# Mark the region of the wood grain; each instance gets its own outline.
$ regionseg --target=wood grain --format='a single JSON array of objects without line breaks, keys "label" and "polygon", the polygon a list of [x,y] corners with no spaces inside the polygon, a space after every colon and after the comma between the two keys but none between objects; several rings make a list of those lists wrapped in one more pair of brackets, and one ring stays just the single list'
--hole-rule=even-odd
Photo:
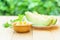
[{"label": "wood grain", "polygon": [[14,20],[13,19],[17,18],[17,16],[0,16],[0,40],[60,40],[60,17],[59,16],[55,18],[59,19],[58,20],[56,24],[57,26],[58,24],[58,29],[57,30],[49,31],[44,30],[46,31],[42,30],[38,30],[40,31],[37,30],[33,30],[35,29],[31,30],[31,32],[27,33],[16,33],[13,29],[9,28],[5,28],[3,27],[3,23],[4,23],[10,20],[10,19]]}]

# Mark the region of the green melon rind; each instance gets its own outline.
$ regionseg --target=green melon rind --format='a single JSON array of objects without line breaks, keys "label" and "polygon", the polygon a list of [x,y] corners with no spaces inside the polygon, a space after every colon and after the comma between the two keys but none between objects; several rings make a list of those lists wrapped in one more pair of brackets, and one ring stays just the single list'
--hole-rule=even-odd
[{"label": "green melon rind", "polygon": [[52,22],[51,25],[55,25],[57,21],[56,17],[55,20],[54,18]]}]

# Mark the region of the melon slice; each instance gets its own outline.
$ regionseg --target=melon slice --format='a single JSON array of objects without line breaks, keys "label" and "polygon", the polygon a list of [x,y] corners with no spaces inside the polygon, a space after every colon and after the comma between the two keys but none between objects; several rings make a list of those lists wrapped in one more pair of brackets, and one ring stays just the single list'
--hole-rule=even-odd
[{"label": "melon slice", "polygon": [[36,15],[40,16],[44,16],[45,18],[49,17],[53,19],[52,20],[50,24],[48,25],[55,25],[57,21],[57,19],[53,16],[44,15],[38,14],[36,11],[32,12]]},{"label": "melon slice", "polygon": [[55,25],[57,21],[57,19],[55,17],[51,16],[49,17],[53,19],[51,23],[49,24],[51,25]]},{"label": "melon slice", "polygon": [[39,26],[37,27],[41,26],[40,27],[51,25],[49,24],[51,23],[53,19],[49,17],[45,17],[40,15],[40,16],[37,15],[30,12],[26,12],[25,15],[28,21],[32,22],[33,27],[34,26]]}]

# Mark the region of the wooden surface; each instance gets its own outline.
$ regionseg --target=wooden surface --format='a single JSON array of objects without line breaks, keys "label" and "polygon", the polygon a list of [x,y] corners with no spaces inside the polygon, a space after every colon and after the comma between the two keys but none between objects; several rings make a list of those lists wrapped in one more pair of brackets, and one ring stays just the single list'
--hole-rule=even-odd
[{"label": "wooden surface", "polygon": [[56,17],[58,20],[56,24],[57,26],[58,24],[58,29],[56,30],[48,31],[44,30],[46,31],[42,30],[32,30],[31,32],[27,33],[22,33],[24,34],[20,33],[17,33],[13,30],[10,28],[5,28],[3,27],[3,23],[4,23],[10,20],[11,18],[12,20],[18,17],[14,16],[0,16],[0,40],[60,40],[60,25],[59,27],[60,23],[60,18],[58,17]]}]

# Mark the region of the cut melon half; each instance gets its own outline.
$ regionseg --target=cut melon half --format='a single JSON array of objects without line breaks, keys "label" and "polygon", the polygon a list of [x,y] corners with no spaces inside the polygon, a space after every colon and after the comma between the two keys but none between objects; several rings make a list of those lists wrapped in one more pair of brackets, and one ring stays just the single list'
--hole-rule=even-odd
[{"label": "cut melon half", "polygon": [[26,12],[25,15],[28,21],[32,22],[33,27],[34,26],[41,27],[45,27],[49,25],[50,25],[51,21],[52,23],[52,18],[47,17],[47,18],[43,16],[39,15],[41,16],[35,15],[34,14],[30,12]]}]

